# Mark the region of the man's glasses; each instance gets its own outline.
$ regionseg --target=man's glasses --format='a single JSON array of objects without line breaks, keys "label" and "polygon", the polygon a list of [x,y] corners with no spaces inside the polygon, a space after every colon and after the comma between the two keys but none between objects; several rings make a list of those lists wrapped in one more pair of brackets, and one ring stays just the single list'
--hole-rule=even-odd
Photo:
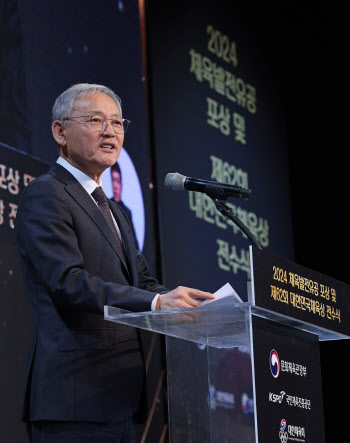
[{"label": "man's glasses", "polygon": [[74,116],[76,117],[65,118],[62,120],[69,120],[78,118],[84,118],[89,119],[80,123],[85,125],[95,132],[102,132],[105,128],[109,120],[115,133],[125,133],[128,127],[131,122],[129,120],[121,118],[108,119],[104,119],[99,116]]}]

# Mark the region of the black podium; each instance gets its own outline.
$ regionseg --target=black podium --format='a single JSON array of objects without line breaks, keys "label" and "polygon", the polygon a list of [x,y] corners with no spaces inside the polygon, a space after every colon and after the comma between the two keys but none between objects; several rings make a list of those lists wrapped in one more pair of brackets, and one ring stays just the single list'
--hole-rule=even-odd
[{"label": "black podium", "polygon": [[230,296],[196,309],[134,313],[106,306],[104,319],[166,335],[169,418],[169,437],[171,442],[181,443],[232,442],[239,443],[256,442],[263,443],[295,441],[325,443],[319,349],[319,341],[347,339],[350,334],[349,328],[346,324],[347,313],[346,298],[349,293],[349,286],[318,273],[257,249],[251,248],[251,281],[248,285],[249,302],[239,303]]}]

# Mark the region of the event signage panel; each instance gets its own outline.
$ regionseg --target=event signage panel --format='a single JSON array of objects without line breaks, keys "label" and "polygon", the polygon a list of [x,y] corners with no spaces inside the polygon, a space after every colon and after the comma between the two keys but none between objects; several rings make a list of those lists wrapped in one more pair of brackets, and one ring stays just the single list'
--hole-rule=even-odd
[{"label": "event signage panel", "polygon": [[348,303],[350,295],[350,285],[344,283],[320,273],[262,250],[250,246],[252,285],[252,303],[259,307],[309,323],[327,329],[350,336],[350,325],[347,320],[350,314],[350,304]]},{"label": "event signage panel", "polygon": [[[172,192],[163,185],[166,175],[177,172],[187,177],[251,189],[251,197],[247,199],[230,197],[226,202],[231,211],[244,223],[263,248],[293,260],[293,240],[291,235],[281,235],[282,231],[292,233],[287,150],[281,88],[277,70],[270,63],[271,57],[264,57],[266,47],[260,46],[255,19],[245,3],[227,2],[222,9],[214,2],[201,5],[200,12],[195,2],[151,2],[152,6],[148,12],[148,44],[151,49],[149,62],[152,67],[151,81],[156,175],[163,279],[168,288],[183,285],[214,292],[229,280],[243,301],[247,301],[246,281],[250,279],[249,240],[238,226],[219,212],[211,198],[203,192]],[[164,42],[171,42],[180,28],[181,36],[171,48],[164,46]]]},{"label": "event signage panel", "polygon": [[255,394],[257,425],[256,430],[259,443],[269,443],[273,441],[289,442],[312,442],[325,443],[323,420],[323,409],[321,385],[321,378],[318,337],[316,335],[258,317],[252,315],[255,384]]},{"label": "event signage panel", "polygon": [[19,200],[25,187],[36,177],[44,173],[49,169],[49,165],[42,161],[25,154],[0,143],[0,240],[14,244],[14,240],[13,233]]},{"label": "event signage panel", "polygon": [[25,366],[32,326],[28,302],[20,270],[19,254],[15,245],[14,228],[17,210],[21,195],[27,185],[35,178],[47,171],[49,166],[43,162],[20,152],[5,145],[0,142],[0,293],[1,357],[3,363],[0,367],[0,379],[2,383],[0,402],[0,419],[1,441],[27,441],[25,424],[20,422],[20,415],[23,399],[23,378],[25,371]]}]

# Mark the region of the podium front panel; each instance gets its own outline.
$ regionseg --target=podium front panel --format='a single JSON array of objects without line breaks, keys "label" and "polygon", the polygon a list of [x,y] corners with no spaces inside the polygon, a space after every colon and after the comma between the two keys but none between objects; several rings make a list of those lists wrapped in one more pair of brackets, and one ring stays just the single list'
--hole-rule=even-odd
[{"label": "podium front panel", "polygon": [[169,435],[171,443],[223,443],[227,442],[244,443],[269,443],[273,441],[324,442],[322,395],[318,340],[348,339],[344,334],[258,307],[248,303],[234,303],[228,299],[225,304],[215,303],[205,308],[133,313],[110,307],[105,307],[105,318],[111,321],[161,333],[166,336],[169,416]]},{"label": "podium front panel", "polygon": [[258,443],[269,443],[273,441],[294,441],[304,443],[311,442],[325,443],[321,373],[319,351],[319,343],[317,335],[300,330],[259,317],[252,316],[253,350],[254,395],[257,413],[256,431]]}]

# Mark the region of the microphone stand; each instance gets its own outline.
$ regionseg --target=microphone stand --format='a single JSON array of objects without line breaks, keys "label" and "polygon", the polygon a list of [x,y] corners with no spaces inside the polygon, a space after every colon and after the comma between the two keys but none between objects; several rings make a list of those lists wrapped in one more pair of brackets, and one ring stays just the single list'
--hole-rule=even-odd
[{"label": "microphone stand", "polygon": [[262,248],[261,246],[255,237],[245,225],[232,211],[225,203],[227,199],[227,196],[223,189],[218,187],[217,185],[207,184],[205,193],[212,199],[218,211],[235,223],[244,233],[253,244],[256,247],[261,250]]}]

